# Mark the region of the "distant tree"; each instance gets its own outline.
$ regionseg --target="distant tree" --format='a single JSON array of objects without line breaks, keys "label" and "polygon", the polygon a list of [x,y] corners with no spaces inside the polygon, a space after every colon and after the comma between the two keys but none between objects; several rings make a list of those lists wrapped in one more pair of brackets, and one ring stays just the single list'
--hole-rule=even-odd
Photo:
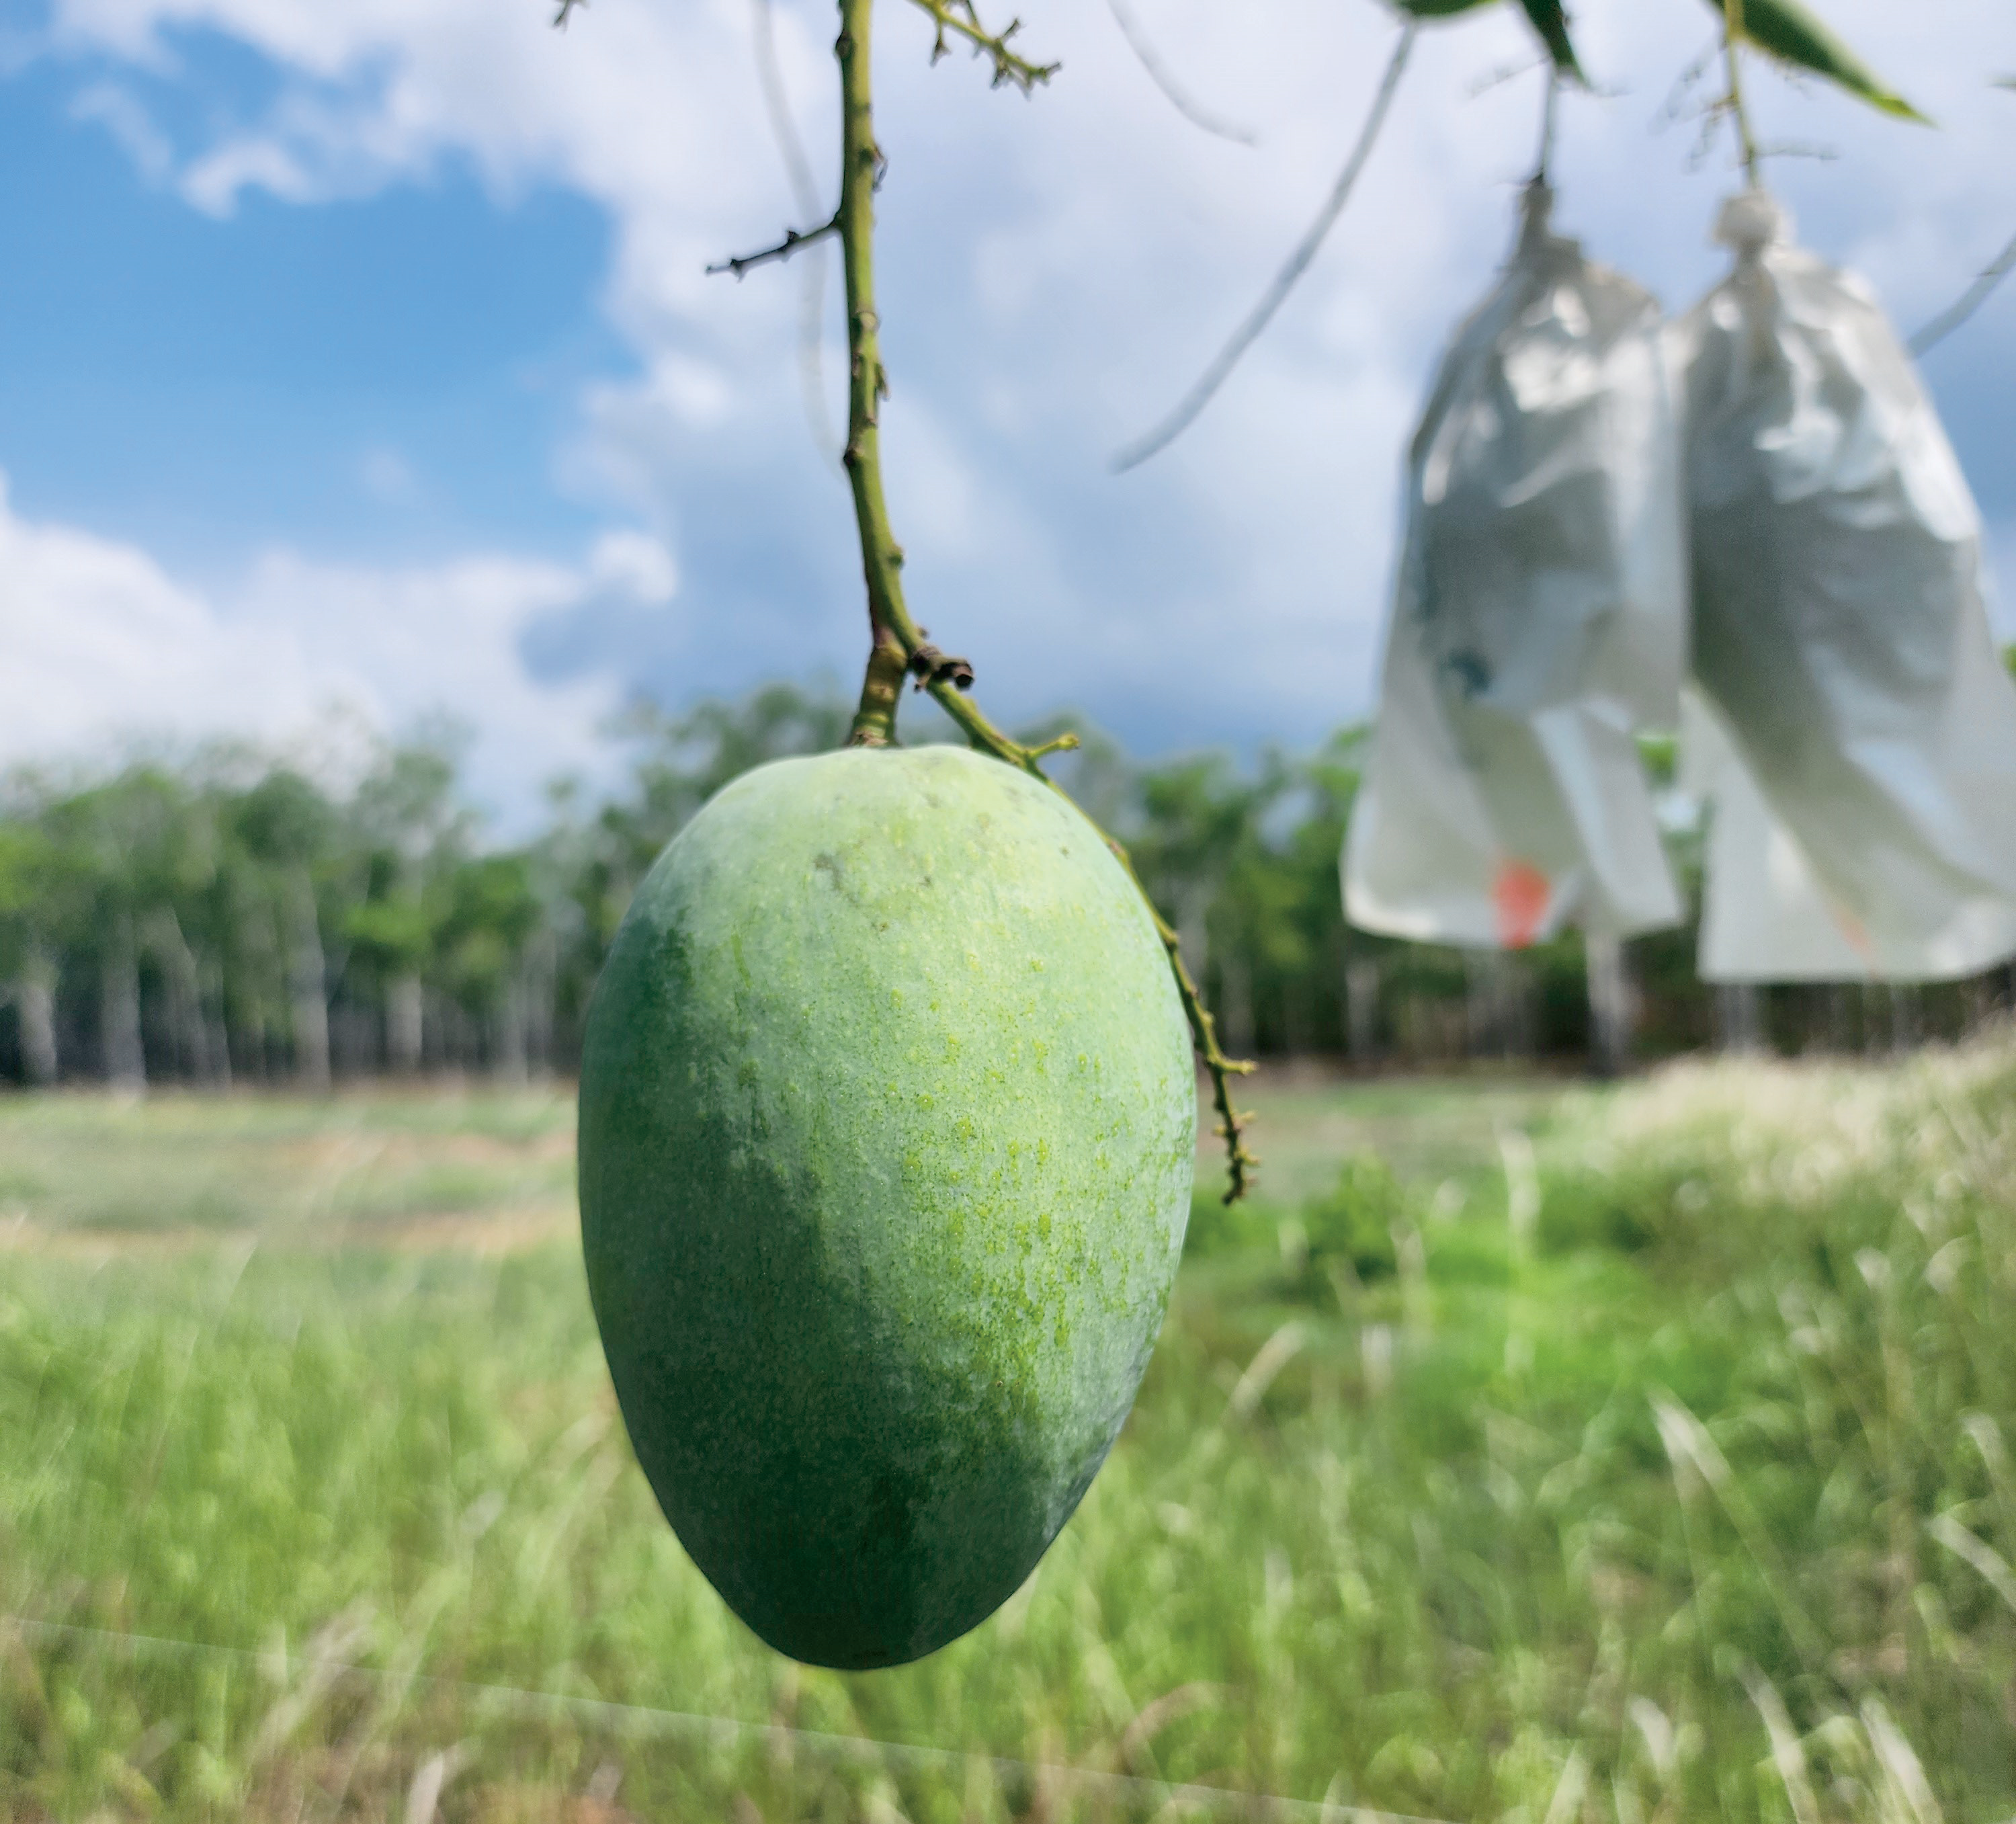
[{"label": "distant tree", "polygon": [[614,730],[634,753],[629,791],[603,807],[590,831],[576,831],[574,847],[577,868],[571,895],[581,914],[582,938],[598,964],[636,887],[666,844],[711,798],[740,774],[773,759],[831,750],[846,739],[853,708],[831,690],[779,683],[763,687],[736,701],[710,699],[676,717],[649,701],[633,705]]},{"label": "distant tree", "polygon": [[[602,958],[638,883],[664,845],[715,792],[749,767],[841,741],[848,708],[820,690],[779,684],[677,716],[643,708],[626,719],[630,776],[607,798],[570,784],[552,791],[545,827],[517,849],[486,848],[447,745],[419,741],[385,748],[352,788],[340,792],[296,766],[246,748],[216,748],[77,785],[17,775],[0,786],[0,1068],[34,1084],[92,1070],[128,1085],[175,1077],[223,1086],[239,1074],[324,1084],[339,1071],[487,1066],[509,1080],[571,1065]],[[1359,785],[1366,730],[1346,727],[1311,755],[1269,752],[1247,767],[1222,754],[1141,764],[1075,717],[1053,716],[1021,737],[1036,743],[1076,726],[1082,744],[1054,760],[1057,780],[1128,845],[1238,1050],[1434,1060],[1485,1051],[1585,1056],[1592,1042],[1588,948],[1575,932],[1507,962],[1360,933],[1343,919],[1336,864]],[[1662,1054],[1707,1043],[1715,1030],[1715,1005],[1695,975],[1695,922],[1629,945],[1643,1051]],[[1775,990],[1758,999],[1759,1036],[1782,1046],[1892,1043],[1895,1022],[1851,990]],[[1925,1033],[1955,1036],[2009,991],[2001,977],[1925,991],[1912,1005]],[[1690,904],[1698,906],[1703,831],[1694,823],[1672,831],[1668,849]],[[1672,744],[1644,743],[1647,772],[1662,790],[1676,782]]]},{"label": "distant tree", "polygon": [[330,862],[338,821],[337,812],[322,791],[297,772],[284,767],[272,771],[229,806],[231,831],[251,866],[254,889],[272,907],[283,957],[293,1074],[306,1088],[327,1089],[331,1077],[327,953],[318,904],[315,873]]},{"label": "distant tree", "polygon": [[64,856],[45,832],[25,820],[0,823],[0,980],[15,1011],[23,1074],[31,1084],[49,1085],[58,1080],[59,1062],[55,1007],[63,906],[74,898],[64,877]]},{"label": "distant tree", "polygon": [[189,957],[179,914],[211,881],[216,866],[214,831],[206,808],[184,780],[158,763],[134,766],[108,782],[58,800],[44,812],[41,827],[63,853],[64,873],[88,906],[89,930],[84,946],[95,963],[99,991],[97,1029],[101,1073],[110,1082],[131,1087],[144,1087],[148,1077],[142,990],[143,955],[150,951],[161,961],[171,986],[167,1040],[179,1057],[200,1055],[203,1047],[193,1030],[200,1015],[190,989]]},{"label": "distant tree", "polygon": [[736,702],[710,698],[677,717],[646,701],[632,706],[618,725],[619,735],[639,749],[633,771],[634,797],[611,809],[610,831],[628,842],[628,871],[633,885],[678,830],[722,788],[749,770],[779,758],[829,751],[845,741],[853,707],[834,693],[780,683],[764,686]]},{"label": "distant tree", "polygon": [[[1257,804],[1255,791],[1224,754],[1178,759],[1143,773],[1138,781],[1136,820],[1127,828],[1129,845],[1143,885],[1177,931],[1185,961],[1200,985],[1204,982],[1211,964],[1211,914]],[[1237,1019],[1226,1042],[1237,1044]]]},{"label": "distant tree", "polygon": [[380,1000],[387,1062],[396,1072],[417,1072],[425,1060],[426,967],[435,945],[428,889],[434,875],[453,865],[473,846],[473,817],[456,797],[456,762],[442,745],[416,742],[391,749],[358,788],[348,810],[350,834],[362,858],[361,903],[349,909],[343,928],[361,960],[374,968]]},{"label": "distant tree", "polygon": [[468,859],[435,878],[431,895],[435,967],[441,986],[484,1032],[493,1067],[509,1080],[522,1081],[527,1074],[525,958],[527,947],[542,921],[543,910],[533,888],[531,863],[525,855],[506,853]]}]

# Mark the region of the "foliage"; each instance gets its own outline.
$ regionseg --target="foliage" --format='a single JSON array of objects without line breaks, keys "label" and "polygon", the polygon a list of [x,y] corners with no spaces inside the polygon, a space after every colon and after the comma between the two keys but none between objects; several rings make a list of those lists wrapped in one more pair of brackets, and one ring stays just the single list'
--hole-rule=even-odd
[{"label": "foliage", "polygon": [[[1028,1588],[979,1632],[918,1667],[853,1678],[789,1666],[735,1626],[664,1530],[614,1418],[572,1249],[488,1253],[518,1222],[503,1182],[451,1238],[383,1204],[376,1242],[271,1222],[265,1186],[296,1180],[304,1149],[328,1159],[335,1199],[388,1147],[416,1170],[544,1155],[566,1119],[557,1098],[113,1104],[68,1098],[0,1105],[0,1205],[27,1213],[0,1291],[0,1812],[13,1819],[312,1819],[419,1815],[432,1793],[447,1820],[1142,1819],[1171,1815],[1166,1780],[1445,1819],[1995,1819],[2016,1806],[2004,1704],[2016,1664],[2016,1481],[2007,1427],[2016,1390],[2008,1263],[2016,1257],[2016,1040],[1877,1071],[1747,1063],[1683,1067],[1621,1094],[1390,1087],[1261,1092],[1262,1114],[1283,1155],[1363,1135],[1406,1170],[1389,1190],[1352,1141],[1354,1208],[1388,1207],[1403,1241],[1390,1274],[1294,1279],[1275,1232],[1187,1261],[1142,1401],[1100,1481]],[[133,1185],[189,1184],[222,1149],[240,1186],[242,1238],[134,1253],[62,1227],[115,1156]],[[1533,1137],[1538,1245],[1521,1246],[1496,1159],[1510,1123]],[[1601,1188],[1632,1223],[1584,1220]]]},{"label": "foliage", "polygon": [[1359,1281],[1391,1277],[1397,1270],[1395,1233],[1414,1218],[1413,1201],[1386,1165],[1374,1155],[1359,1154],[1346,1159],[1331,1190],[1305,1207],[1301,1225],[1302,1249],[1309,1267],[1328,1272],[1345,1270]]},{"label": "foliage", "polygon": [[[1883,111],[1903,119],[1924,123],[1925,117],[1886,85],[1801,0],[1741,0],[1742,37],[1791,68],[1816,74]],[[1719,12],[1727,14],[1729,0],[1708,0]]]},{"label": "foliage", "polygon": [[[287,762],[236,747],[146,763],[96,781],[17,777],[0,791],[0,1082],[27,1074],[23,985],[50,983],[58,1065],[69,1078],[111,1074],[110,1007],[128,970],[146,1075],[214,1083],[324,1075],[308,1051],[321,1043],[338,1078],[398,1069],[571,1071],[589,992],[629,897],[666,842],[719,787],[754,764],[838,744],[848,712],[828,691],[776,683],[736,702],[706,701],[682,717],[639,708],[616,731],[629,757],[628,777],[603,801],[557,790],[545,827],[509,848],[487,845],[448,752],[417,745],[385,749],[351,780],[312,780]],[[1350,1054],[1360,1062],[1581,1054],[1588,1030],[1582,953],[1575,935],[1499,963],[1370,936],[1345,924],[1336,871],[1364,755],[1364,729],[1349,726],[1311,754],[1268,751],[1250,769],[1208,753],[1139,763],[1095,730],[1053,764],[1067,790],[1129,847],[1236,1052]],[[1715,1036],[1712,999],[1694,976],[1691,925],[1631,946],[1648,1055],[1694,1048]],[[1776,990],[1766,1004],[1766,1025],[1780,1046],[1888,1044],[1896,1010],[1860,990]],[[2008,987],[1987,979],[1916,994],[1912,1018],[1931,1035],[1960,1032]],[[1699,832],[1679,828],[1671,855],[1690,893],[1699,890]],[[1662,788],[1671,785],[1671,749],[1650,743],[1646,759]],[[1082,720],[1060,715],[1024,733],[1033,745]]]},{"label": "foliage", "polygon": [[[1924,117],[1881,80],[1802,0],[1741,0],[1742,38],[1789,67],[1820,76],[1885,112],[1915,121]],[[1557,70],[1580,78],[1582,73],[1571,41],[1569,20],[1559,0],[1519,0],[1522,9]],[[1491,0],[1395,0],[1402,13],[1420,20],[1453,18],[1491,3]],[[1719,13],[1727,12],[1726,0],[1707,0]]]}]

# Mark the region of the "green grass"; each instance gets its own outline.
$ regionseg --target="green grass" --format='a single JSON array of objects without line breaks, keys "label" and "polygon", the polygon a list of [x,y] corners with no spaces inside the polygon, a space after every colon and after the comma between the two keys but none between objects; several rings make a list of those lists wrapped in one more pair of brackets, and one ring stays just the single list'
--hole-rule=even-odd
[{"label": "green grass", "polygon": [[[1229,1214],[1201,1195],[1196,1240],[1136,1416],[1083,1508],[1024,1591],[977,1632],[918,1667],[853,1678],[793,1667],[765,1650],[724,1611],[660,1521],[614,1414],[573,1248],[546,1221],[566,1183],[567,1107],[555,1098],[0,1104],[0,1818],[405,1819],[434,1787],[445,1820],[1144,1819],[1187,1815],[1157,1782],[1442,1819],[1998,1824],[2016,1809],[2016,1045],[2007,1039],[1878,1073],[1748,1063],[1683,1068],[1613,1094],[1506,1081],[1261,1089],[1272,1202]],[[499,1696],[497,1686],[733,1721],[741,1733]],[[1136,1775],[1135,1787],[1075,1784],[1045,1767]],[[938,1759],[838,1745],[831,1736],[952,1751]],[[236,1649],[193,1655],[108,1635]],[[480,1253],[488,1231],[531,1245]]]},{"label": "green grass", "polygon": [[373,1224],[423,1215],[484,1214],[572,1208],[572,1099],[549,1089],[515,1093],[357,1094],[325,1103],[262,1096],[220,1100],[173,1094],[139,1102],[78,1094],[0,1099],[0,1231],[16,1220],[45,1231],[126,1232],[250,1231],[287,1242],[344,1242]]}]

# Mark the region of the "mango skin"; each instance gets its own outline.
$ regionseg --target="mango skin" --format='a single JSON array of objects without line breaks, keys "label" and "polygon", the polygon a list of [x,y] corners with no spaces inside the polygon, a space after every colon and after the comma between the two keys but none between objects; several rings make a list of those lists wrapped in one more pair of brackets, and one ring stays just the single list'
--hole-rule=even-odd
[{"label": "mango skin", "polygon": [[1135,887],[1089,824],[1059,795],[1004,764],[961,749],[853,750],[769,764],[729,785],[673,840],[642,886],[617,936],[588,1018],[580,1098],[580,1202],[589,1283],[614,1386],[639,1462],[686,1550],[736,1613],[772,1647],[800,1660],[851,1670],[896,1664],[927,1654],[982,1621],[1024,1581],[1089,1486],[1127,1415],[1164,1317],[1190,1207],[1197,1111],[1189,1033],[1161,943]]}]

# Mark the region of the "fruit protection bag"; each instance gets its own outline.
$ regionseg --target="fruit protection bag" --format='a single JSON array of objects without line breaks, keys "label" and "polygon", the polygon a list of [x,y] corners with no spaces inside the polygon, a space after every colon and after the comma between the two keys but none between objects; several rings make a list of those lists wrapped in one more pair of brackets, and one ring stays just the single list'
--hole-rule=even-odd
[{"label": "fruit protection bag", "polygon": [[1766,193],[1750,191],[1726,204],[1715,233],[1736,252],[1734,271],[1676,326],[1674,356],[1683,377],[1694,586],[1693,669],[1704,703],[1691,727],[1690,769],[1712,806],[1700,968],[1707,980],[1949,978],[1975,972],[2016,952],[2016,694],[1996,657],[1985,609],[1978,515],[1953,451],[1907,356],[1866,284],[1791,244],[1789,217]]},{"label": "fruit protection bag", "polygon": [[1571,920],[1619,935],[1677,922],[1681,912],[1634,737],[1640,726],[1672,725],[1683,658],[1685,561],[1679,442],[1653,297],[1549,230],[1550,192],[1529,186],[1519,241],[1499,284],[1454,336],[1411,446],[1404,540],[1385,647],[1381,699],[1369,765],[1348,835],[1343,866],[1347,915],[1360,927],[1416,939],[1513,949],[1548,938]]}]

